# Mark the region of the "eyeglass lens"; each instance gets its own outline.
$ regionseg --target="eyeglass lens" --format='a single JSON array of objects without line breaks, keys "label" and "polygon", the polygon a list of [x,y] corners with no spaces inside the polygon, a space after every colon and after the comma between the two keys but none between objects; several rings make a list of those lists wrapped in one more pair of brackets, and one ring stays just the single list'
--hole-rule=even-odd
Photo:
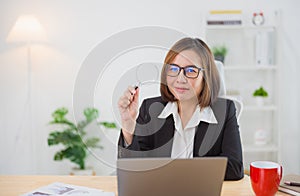
[{"label": "eyeglass lens", "polygon": [[195,65],[184,67],[179,67],[178,65],[174,64],[169,64],[166,66],[167,70],[167,75],[173,77],[178,76],[181,70],[182,69],[183,69],[184,75],[189,78],[197,78],[199,74],[199,71],[202,69],[195,66]]}]

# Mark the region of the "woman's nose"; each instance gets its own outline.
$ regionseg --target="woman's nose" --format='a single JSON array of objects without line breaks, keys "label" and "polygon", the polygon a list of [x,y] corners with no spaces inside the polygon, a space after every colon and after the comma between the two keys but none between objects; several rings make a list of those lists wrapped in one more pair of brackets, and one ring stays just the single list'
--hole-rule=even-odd
[{"label": "woman's nose", "polygon": [[184,82],[184,84],[187,80],[187,79],[184,74],[184,70],[180,70],[180,71],[177,77],[177,82]]}]

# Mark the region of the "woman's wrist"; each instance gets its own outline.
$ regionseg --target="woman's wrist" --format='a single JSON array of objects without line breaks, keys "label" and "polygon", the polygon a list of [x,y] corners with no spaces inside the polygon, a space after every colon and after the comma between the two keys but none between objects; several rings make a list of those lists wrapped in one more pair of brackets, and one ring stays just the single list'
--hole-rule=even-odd
[{"label": "woman's wrist", "polygon": [[122,129],[122,132],[124,140],[127,146],[131,144],[133,139],[133,134],[130,132],[126,130]]}]

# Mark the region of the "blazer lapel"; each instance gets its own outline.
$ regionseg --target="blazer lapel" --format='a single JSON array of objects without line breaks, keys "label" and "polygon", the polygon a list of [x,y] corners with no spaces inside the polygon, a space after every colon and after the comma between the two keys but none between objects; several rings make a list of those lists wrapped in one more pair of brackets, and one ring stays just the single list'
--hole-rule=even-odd
[{"label": "blazer lapel", "polygon": [[201,156],[199,154],[199,150],[203,140],[206,134],[208,126],[208,123],[204,122],[200,122],[197,128],[196,129],[194,140],[194,146],[193,153],[193,157],[197,157]]},{"label": "blazer lapel", "polygon": [[153,151],[155,152],[153,152],[156,157],[171,157],[172,146],[173,144],[173,140],[175,128],[174,121],[172,115],[171,115],[165,119],[165,122],[159,131],[156,132],[154,136],[155,146],[154,144],[155,149]]},{"label": "blazer lapel", "polygon": [[208,152],[213,146],[215,144],[221,133],[225,122],[226,114],[227,103],[226,100],[218,100],[211,106],[214,112],[216,118],[218,122],[217,124],[211,124],[204,122],[200,122],[200,123],[195,134],[194,147],[194,157],[197,156],[203,156],[208,153]]}]

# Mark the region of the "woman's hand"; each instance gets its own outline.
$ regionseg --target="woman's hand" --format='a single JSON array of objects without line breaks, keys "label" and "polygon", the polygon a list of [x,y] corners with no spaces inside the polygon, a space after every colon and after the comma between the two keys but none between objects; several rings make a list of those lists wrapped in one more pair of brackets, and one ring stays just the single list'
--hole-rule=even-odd
[{"label": "woman's hand", "polygon": [[121,96],[118,102],[118,106],[121,117],[122,128],[122,132],[125,140],[127,144],[131,144],[136,123],[136,119],[138,112],[138,107],[139,89],[136,87],[129,86],[125,91],[123,95],[124,96]]}]

